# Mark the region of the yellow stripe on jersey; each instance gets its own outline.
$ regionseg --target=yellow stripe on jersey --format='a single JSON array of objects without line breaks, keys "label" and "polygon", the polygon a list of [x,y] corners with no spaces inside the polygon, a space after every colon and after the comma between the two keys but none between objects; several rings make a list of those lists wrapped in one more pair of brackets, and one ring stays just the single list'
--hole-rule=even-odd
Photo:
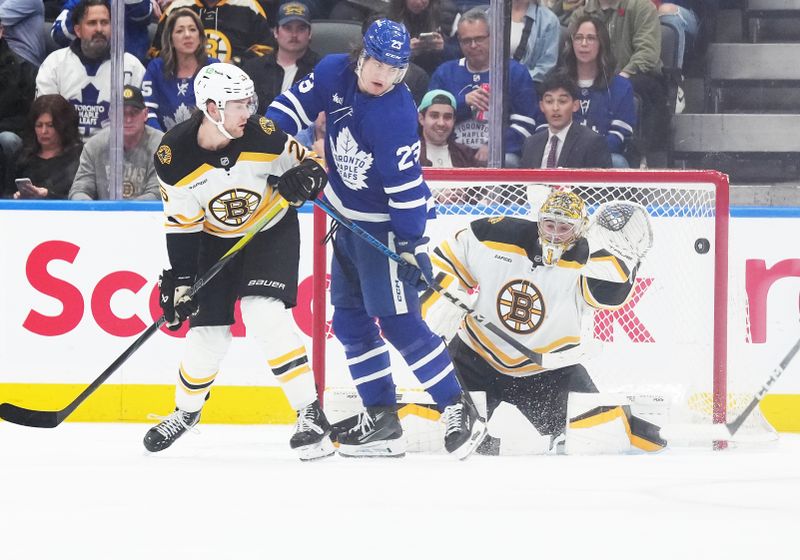
[{"label": "yellow stripe on jersey", "polygon": [[[431,306],[442,297],[438,291],[433,290],[420,300],[421,304],[421,311],[423,318],[425,318]],[[456,277],[452,275],[444,273],[437,276],[437,280],[442,288],[447,288],[457,281]],[[441,281],[438,277],[441,276]]]},{"label": "yellow stripe on jersey", "polygon": [[581,269],[584,265],[580,263],[574,261],[570,261],[562,259],[559,259],[556,264],[557,267],[573,269]]},{"label": "yellow stripe on jersey", "polygon": [[523,256],[527,256],[527,252],[520,246],[508,243],[504,243],[495,241],[481,241],[482,244],[489,248],[493,250],[504,252],[508,252],[518,254]]},{"label": "yellow stripe on jersey", "polygon": [[174,186],[178,188],[186,186],[190,184],[196,180],[204,174],[214,169],[214,167],[206,163],[204,163],[175,184]]},{"label": "yellow stripe on jersey", "polygon": [[448,240],[440,244],[439,248],[442,252],[446,261],[454,274],[460,278],[463,284],[468,288],[474,288],[477,286],[477,282],[468,271],[464,264],[460,262],[450,246]]},{"label": "yellow stripe on jersey", "polygon": [[619,275],[621,283],[629,280],[627,273],[617,258],[613,255],[605,255],[598,257],[591,257],[590,260],[594,262],[602,262],[607,261],[615,268]]},{"label": "yellow stripe on jersey", "polygon": [[618,305],[608,305],[597,301],[591,291],[586,277],[581,277],[581,292],[584,300],[592,307],[596,309],[610,310],[611,311],[621,308],[628,303],[633,296],[635,290],[631,289],[628,294],[628,295],[623,302]]},{"label": "yellow stripe on jersey", "polygon": [[[202,223],[205,217],[205,210],[201,209],[195,216],[189,217],[180,214],[176,214],[168,217],[167,221],[165,222],[165,226],[170,229],[187,229],[192,228]],[[177,220],[177,224],[175,221],[170,221],[170,217],[173,220]]]},{"label": "yellow stripe on jersey", "polygon": [[242,152],[239,156],[238,161],[271,162],[278,158],[278,154],[273,154],[257,152]]}]

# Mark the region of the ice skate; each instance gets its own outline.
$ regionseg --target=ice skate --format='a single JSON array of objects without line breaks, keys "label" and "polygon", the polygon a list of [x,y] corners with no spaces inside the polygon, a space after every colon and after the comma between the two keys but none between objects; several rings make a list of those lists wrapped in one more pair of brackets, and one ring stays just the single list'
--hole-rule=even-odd
[{"label": "ice skate", "polygon": [[176,408],[174,412],[165,418],[157,425],[151,428],[144,437],[144,445],[147,450],[151,452],[157,452],[166,449],[176,440],[188,430],[192,428],[199,422],[200,416],[200,411],[194,412],[187,412]]},{"label": "ice skate", "polygon": [[463,392],[460,398],[455,404],[445,407],[442,417],[445,423],[445,447],[447,451],[461,460],[465,459],[480,445],[487,433],[487,429],[484,421],[480,419],[474,405],[466,400],[466,396]]},{"label": "ice skate", "polygon": [[299,410],[295,427],[295,431],[290,440],[290,447],[298,452],[300,460],[307,461],[323,458],[334,454],[335,450],[330,437],[331,427],[317,399],[314,402]]},{"label": "ice skate", "polygon": [[339,448],[339,455],[350,457],[401,457],[405,455],[406,449],[406,443],[395,405],[390,407],[368,407],[366,411],[360,413],[358,422],[354,427],[338,436]]}]

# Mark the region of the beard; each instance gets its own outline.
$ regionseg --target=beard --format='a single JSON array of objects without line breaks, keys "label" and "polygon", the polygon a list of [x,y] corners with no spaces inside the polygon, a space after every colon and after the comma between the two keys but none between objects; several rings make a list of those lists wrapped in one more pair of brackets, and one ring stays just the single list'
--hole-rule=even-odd
[{"label": "beard", "polygon": [[102,59],[107,57],[110,52],[110,46],[108,38],[101,34],[96,34],[88,39],[81,39],[81,50],[86,57],[90,59]]}]

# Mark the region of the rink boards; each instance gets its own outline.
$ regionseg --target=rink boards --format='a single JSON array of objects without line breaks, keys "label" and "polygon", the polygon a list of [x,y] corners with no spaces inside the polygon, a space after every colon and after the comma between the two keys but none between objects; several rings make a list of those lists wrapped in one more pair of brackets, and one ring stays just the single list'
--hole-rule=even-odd
[{"label": "rink boards", "polygon": [[[0,221],[7,238],[0,248],[0,263],[4,272],[4,288],[0,294],[0,399],[35,408],[61,408],[115,359],[158,315],[156,280],[161,269],[167,266],[160,203],[25,203],[0,201]],[[798,337],[798,292],[800,288],[800,257],[793,242],[800,234],[800,212],[774,209],[732,210],[729,270],[731,288],[758,281],[767,292],[762,302],[756,304],[759,319],[753,343],[730,344],[729,360],[736,360],[739,350],[762,356],[764,377]],[[173,385],[182,350],[182,333],[163,331],[142,347],[71,419],[89,421],[146,421],[148,413],[166,413],[172,405]],[[240,324],[233,328],[234,340],[203,416],[205,421],[242,423],[290,421],[292,414],[257,348],[246,340]],[[791,366],[764,403],[764,412],[779,430],[800,430],[800,370],[800,363]],[[300,211],[302,237],[299,300],[292,316],[306,338],[311,333],[311,252],[312,225],[310,207]],[[342,351],[335,339],[329,339],[327,357],[328,385],[348,384]],[[409,384],[410,374],[397,365],[397,384]]]}]

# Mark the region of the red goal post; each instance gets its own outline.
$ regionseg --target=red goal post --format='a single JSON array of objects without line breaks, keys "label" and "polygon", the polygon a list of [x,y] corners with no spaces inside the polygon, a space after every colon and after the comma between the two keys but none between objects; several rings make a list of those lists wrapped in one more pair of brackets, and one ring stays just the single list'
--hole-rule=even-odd
[{"label": "red goal post", "polygon": [[[540,202],[552,188],[571,189],[584,199],[591,214],[602,201],[624,199],[642,204],[650,213],[655,229],[653,248],[643,262],[637,280],[639,288],[624,309],[611,313],[596,312],[586,334],[602,339],[607,363],[587,363],[591,375],[615,386],[658,385],[693,386],[680,398],[691,399],[693,394],[710,394],[713,422],[725,422],[728,408],[728,265],[729,187],[726,175],[715,171],[662,171],[535,169],[425,169],[425,178],[437,202],[439,216],[431,230],[432,245],[472,220],[488,216],[535,217]],[[321,243],[326,231],[326,215],[315,207],[314,234],[313,364],[320,396],[326,386],[327,290],[328,251]]]}]

